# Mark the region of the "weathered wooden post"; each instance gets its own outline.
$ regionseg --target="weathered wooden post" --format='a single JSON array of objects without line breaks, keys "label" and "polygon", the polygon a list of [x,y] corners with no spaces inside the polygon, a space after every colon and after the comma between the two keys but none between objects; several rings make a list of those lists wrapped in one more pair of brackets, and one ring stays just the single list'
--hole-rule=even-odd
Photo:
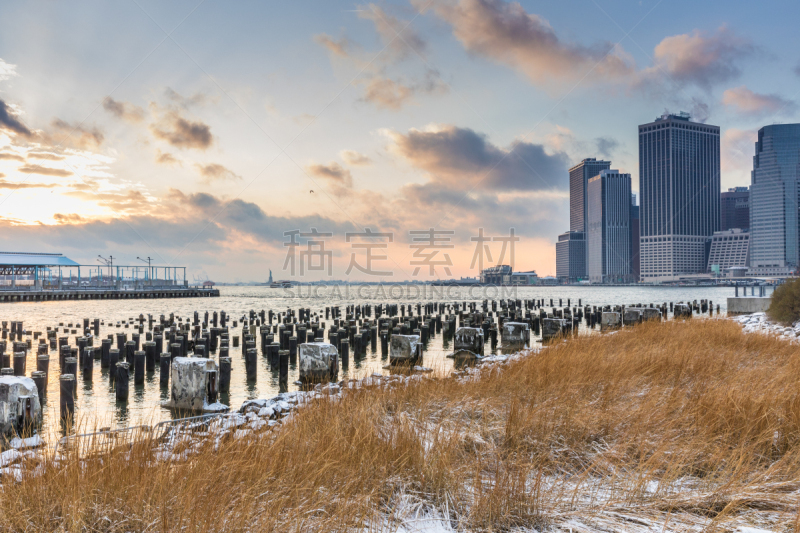
[{"label": "weathered wooden post", "polygon": [[286,351],[282,351],[279,355],[279,392],[283,393],[288,392],[288,381],[289,355]]},{"label": "weathered wooden post", "polygon": [[60,385],[60,416],[62,420],[72,420],[74,417],[75,375],[71,374],[61,374],[59,379]]},{"label": "weathered wooden post", "polygon": [[22,352],[14,352],[13,368],[15,376],[25,376],[25,371],[26,355],[24,351]]},{"label": "weathered wooden post", "polygon": [[160,365],[160,386],[167,386],[169,383],[169,378],[171,359],[172,357],[170,353],[165,352],[161,354],[159,363]]},{"label": "weathered wooden post", "polygon": [[146,352],[140,350],[134,351],[134,384],[144,384],[145,378]]},{"label": "weathered wooden post", "polygon": [[257,376],[257,348],[248,348],[245,357],[245,363],[246,375],[248,380],[256,380]]},{"label": "weathered wooden post", "polygon": [[31,373],[31,378],[34,382],[37,388],[40,404],[42,403],[46,392],[47,378],[46,372],[42,371],[35,371]]},{"label": "weathered wooden post", "polygon": [[221,356],[219,359],[219,388],[220,392],[228,392],[230,389],[232,362],[231,358],[227,356]]},{"label": "weathered wooden post", "polygon": [[147,372],[155,372],[156,354],[156,343],[152,341],[148,341],[144,343],[145,359],[146,364],[145,368]]},{"label": "weathered wooden post", "polygon": [[129,371],[130,365],[126,362],[118,362],[116,365],[116,374],[115,385],[116,399],[119,401],[127,401],[129,388]]}]

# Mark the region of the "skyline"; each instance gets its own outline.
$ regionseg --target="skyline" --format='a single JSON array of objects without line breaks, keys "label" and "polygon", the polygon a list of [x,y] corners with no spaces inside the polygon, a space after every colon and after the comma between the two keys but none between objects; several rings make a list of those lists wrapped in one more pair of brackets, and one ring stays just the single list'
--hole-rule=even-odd
[{"label": "skyline", "polygon": [[[721,128],[721,190],[749,185],[757,129],[770,123],[799,121],[800,47],[789,22],[800,6],[783,1],[765,13],[676,2],[666,6],[659,2],[591,2],[545,5],[484,0],[420,1],[371,4],[333,3],[316,6],[186,3],[164,6],[154,3],[63,5],[37,2],[0,7],[0,211],[4,251],[58,252],[85,264],[109,253],[132,265],[139,255],[152,255],[161,264],[187,265],[189,275],[205,275],[222,282],[263,280],[271,267],[276,278],[288,277],[284,231],[331,231],[332,278],[343,278],[353,249],[344,234],[366,229],[394,234],[382,266],[395,269],[393,280],[477,276],[472,260],[479,228],[494,236],[517,235],[515,269],[555,275],[555,241],[569,226],[569,168],[586,157],[610,160],[614,169],[630,174],[638,197],[638,127],[663,113],[684,111]],[[451,275],[415,275],[410,231],[432,228],[453,231]],[[500,243],[489,242],[494,259],[499,256]]]}]

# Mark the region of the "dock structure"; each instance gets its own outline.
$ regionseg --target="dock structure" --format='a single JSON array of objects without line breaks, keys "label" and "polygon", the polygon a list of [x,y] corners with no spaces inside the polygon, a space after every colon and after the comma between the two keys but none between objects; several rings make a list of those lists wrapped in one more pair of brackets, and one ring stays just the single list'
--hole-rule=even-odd
[{"label": "dock structure", "polygon": [[190,287],[186,278],[186,267],[147,265],[117,265],[107,262],[103,265],[82,265],[58,253],[34,253],[0,252],[0,302],[28,302],[66,300],[129,299],[208,297],[219,296],[219,290],[212,287]]}]

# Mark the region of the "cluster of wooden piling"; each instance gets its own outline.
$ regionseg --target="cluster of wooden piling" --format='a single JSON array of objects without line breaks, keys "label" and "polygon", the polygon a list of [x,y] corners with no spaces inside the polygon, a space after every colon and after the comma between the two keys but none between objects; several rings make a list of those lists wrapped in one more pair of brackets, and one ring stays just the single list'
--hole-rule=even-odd
[{"label": "cluster of wooden piling", "polygon": [[[368,349],[388,359],[390,364],[419,364],[429,341],[442,334],[445,347],[455,336],[458,328],[474,328],[482,339],[470,349],[483,352],[484,341],[494,352],[502,342],[502,349],[516,349],[530,341],[529,330],[546,341],[572,333],[583,321],[588,329],[606,325],[606,315],[617,315],[614,326],[631,325],[645,320],[690,317],[694,314],[713,314],[715,307],[710,300],[679,303],[591,306],[565,300],[520,299],[450,302],[368,304],[326,307],[314,313],[309,308],[251,311],[234,321],[224,312],[194,312],[191,317],[141,315],[130,320],[107,325],[134,329],[131,333],[117,332],[100,339],[101,319],[83,319],[81,323],[47,327],[46,332],[26,332],[21,321],[3,322],[0,344],[1,375],[26,376],[27,357],[36,340],[36,369],[30,372],[43,402],[50,372],[50,352],[58,355],[60,414],[65,419],[73,418],[77,394],[76,379],[92,380],[95,366],[106,369],[118,401],[127,402],[130,381],[144,385],[146,374],[158,372],[160,386],[169,387],[171,362],[180,357],[218,358],[218,370],[209,376],[207,398],[216,402],[219,393],[231,391],[232,350],[240,349],[247,380],[257,379],[259,357],[266,358],[271,369],[278,372],[281,392],[288,390],[289,366],[297,363],[299,349],[308,343],[326,343],[336,348],[329,369],[306,380],[337,380],[340,366],[347,370],[350,357],[357,359],[366,355]],[[393,336],[418,338],[414,353],[394,352]],[[70,344],[70,332],[75,340]]]}]

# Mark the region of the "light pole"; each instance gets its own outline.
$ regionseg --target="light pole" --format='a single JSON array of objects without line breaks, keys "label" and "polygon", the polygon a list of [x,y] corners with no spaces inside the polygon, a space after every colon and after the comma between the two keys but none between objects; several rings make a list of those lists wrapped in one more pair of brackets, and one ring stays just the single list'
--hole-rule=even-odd
[{"label": "light pole", "polygon": [[145,258],[137,257],[137,259],[148,264],[148,274],[151,287],[152,285],[152,277],[151,260],[153,259],[148,256],[149,257]]},{"label": "light pole", "polygon": [[114,278],[114,283],[116,287],[116,280],[113,275],[113,256],[110,255],[108,259],[105,258],[100,255],[98,255],[98,262],[102,262],[103,263],[109,267],[109,276],[110,278]]}]

